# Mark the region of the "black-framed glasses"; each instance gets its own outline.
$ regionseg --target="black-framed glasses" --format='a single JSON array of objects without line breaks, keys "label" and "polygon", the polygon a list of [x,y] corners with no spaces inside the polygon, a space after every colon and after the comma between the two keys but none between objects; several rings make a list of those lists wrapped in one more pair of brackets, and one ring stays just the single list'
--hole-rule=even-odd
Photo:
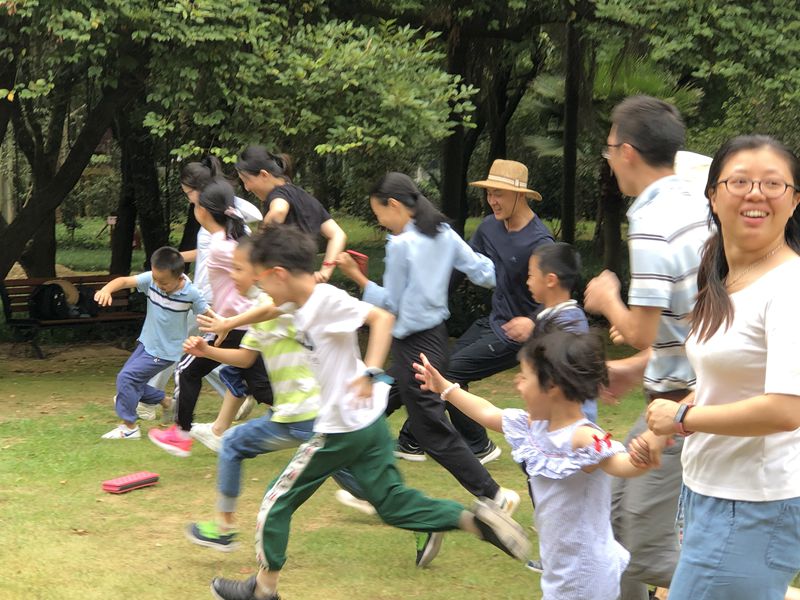
[{"label": "black-framed glasses", "polygon": [[620,147],[627,144],[638,151],[640,151],[638,147],[628,142],[619,142],[621,143],[610,144],[608,143],[604,144],[605,148],[601,153],[602,158],[608,160],[610,157],[610,149]]},{"label": "black-framed glasses", "polygon": [[724,184],[728,192],[734,196],[742,197],[750,193],[754,188],[757,183],[764,198],[775,199],[781,197],[790,188],[797,192],[800,192],[800,188],[779,179],[770,179],[758,180],[737,176],[733,176],[726,179],[717,181],[716,185]]}]

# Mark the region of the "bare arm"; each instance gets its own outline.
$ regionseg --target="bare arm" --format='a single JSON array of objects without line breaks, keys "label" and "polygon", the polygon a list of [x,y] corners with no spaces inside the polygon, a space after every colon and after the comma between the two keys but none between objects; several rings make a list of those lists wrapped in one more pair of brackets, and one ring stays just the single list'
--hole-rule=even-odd
[{"label": "bare arm", "polygon": [[337,257],[344,251],[346,243],[347,237],[345,233],[337,223],[332,219],[328,219],[320,226],[320,233],[328,240],[325,255],[323,261],[323,265],[315,275],[316,282],[324,282],[328,281],[334,270],[336,265]]},{"label": "bare arm", "polygon": [[[635,477],[643,474],[647,471],[647,467],[638,467],[634,465],[628,452],[620,452],[603,460],[595,466],[582,468],[584,472],[590,473],[599,468],[612,476],[626,478]],[[576,429],[572,439],[573,447],[575,449],[587,447],[598,442],[596,440],[598,431],[590,427],[584,426]]]},{"label": "bare arm", "polygon": [[[783,394],[764,394],[728,404],[692,407],[686,414],[683,421],[684,427],[687,431],[742,437],[762,436],[783,432],[793,431],[800,428],[800,396]],[[656,399],[648,406],[647,415],[648,427],[657,434],[674,433],[674,418],[679,408],[679,404],[668,400]]]},{"label": "bare arm", "polygon": [[267,213],[264,215],[263,224],[266,225],[273,223],[284,223],[289,211],[290,207],[289,203],[284,198],[275,198],[270,203]]},{"label": "bare arm", "polygon": [[205,333],[213,333],[217,336],[216,345],[220,344],[225,338],[231,330],[252,324],[274,319],[282,314],[275,305],[270,303],[257,305],[240,314],[230,317],[223,317],[209,309],[206,314],[197,316],[197,320],[200,330]]},{"label": "bare arm", "polygon": [[96,292],[94,296],[95,301],[101,306],[107,306],[111,305],[113,299],[112,297],[113,293],[123,289],[128,289],[137,287],[136,277],[119,277],[109,282]]},{"label": "bare arm", "polygon": [[455,406],[472,419],[484,426],[495,431],[502,432],[502,411],[487,400],[459,388],[453,388],[452,382],[446,380],[436,368],[432,366],[425,355],[420,354],[421,363],[414,363],[413,367],[416,372],[415,376],[421,383],[422,389],[438,394],[448,389],[452,390],[446,395],[446,400]]},{"label": "bare arm", "polygon": [[197,250],[192,250],[184,251],[180,253],[183,258],[185,262],[195,262],[197,259]]},{"label": "bare arm", "polygon": [[204,338],[198,336],[194,336],[187,339],[183,345],[184,352],[193,356],[204,357],[214,360],[220,363],[242,368],[247,368],[253,365],[259,353],[257,351],[244,348],[219,348],[209,345]]}]

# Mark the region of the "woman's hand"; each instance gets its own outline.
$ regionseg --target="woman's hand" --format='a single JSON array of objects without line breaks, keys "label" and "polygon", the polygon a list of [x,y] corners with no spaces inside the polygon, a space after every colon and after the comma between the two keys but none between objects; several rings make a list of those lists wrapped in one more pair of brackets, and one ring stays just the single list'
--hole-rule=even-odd
[{"label": "woman's hand", "polygon": [[350,279],[356,279],[361,273],[357,263],[349,253],[345,252],[340,252],[336,258],[336,265],[344,275]]},{"label": "woman's hand", "polygon": [[452,385],[449,381],[444,378],[439,371],[432,366],[425,355],[421,352],[420,357],[421,363],[413,363],[413,369],[416,371],[415,378],[421,382],[421,389],[439,394]]},{"label": "woman's hand", "polygon": [[675,433],[675,424],[674,419],[680,405],[678,402],[656,398],[647,406],[646,418],[649,429],[654,433],[658,435],[670,435]]}]

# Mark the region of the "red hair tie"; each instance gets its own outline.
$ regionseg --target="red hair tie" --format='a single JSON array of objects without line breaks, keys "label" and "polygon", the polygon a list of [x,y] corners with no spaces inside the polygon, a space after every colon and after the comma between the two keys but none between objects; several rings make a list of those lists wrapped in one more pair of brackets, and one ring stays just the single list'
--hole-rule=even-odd
[{"label": "red hair tie", "polygon": [[603,443],[605,443],[609,449],[611,446],[611,433],[606,433],[605,437],[600,438],[596,435],[592,436],[594,440],[594,447],[597,452],[601,452]]}]

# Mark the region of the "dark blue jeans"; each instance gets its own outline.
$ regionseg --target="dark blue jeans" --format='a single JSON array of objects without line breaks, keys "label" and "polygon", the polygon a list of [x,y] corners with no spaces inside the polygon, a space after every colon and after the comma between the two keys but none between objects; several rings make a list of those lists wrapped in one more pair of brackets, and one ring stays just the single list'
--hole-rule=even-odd
[{"label": "dark blue jeans", "polygon": [[[475,321],[471,326],[456,342],[451,353],[446,378],[451,381],[460,383],[463,389],[467,389],[470,382],[478,381],[518,365],[517,357],[521,344],[504,340],[498,337],[490,327],[488,316]],[[448,402],[446,407],[453,425],[463,438],[473,454],[484,450],[489,442],[486,430]],[[401,428],[399,436],[400,443],[407,446],[416,447],[420,446],[413,434],[408,419]]]}]

